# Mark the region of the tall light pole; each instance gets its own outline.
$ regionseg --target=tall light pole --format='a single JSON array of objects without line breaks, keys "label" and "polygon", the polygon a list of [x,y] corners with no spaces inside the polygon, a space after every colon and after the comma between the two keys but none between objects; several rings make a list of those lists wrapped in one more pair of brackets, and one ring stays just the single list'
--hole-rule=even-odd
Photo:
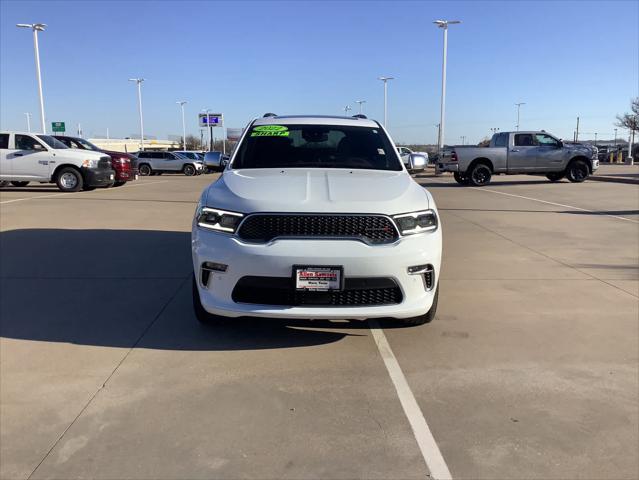
[{"label": "tall light pole", "polygon": [[439,124],[435,124],[437,125],[434,125],[437,130],[437,135],[436,139],[437,147],[437,152],[439,152],[440,148],[440,143],[439,145],[440,137],[440,129],[441,125]]},{"label": "tall light pole", "polygon": [[365,101],[367,100],[356,100],[355,103],[359,104],[359,114],[362,114],[363,112],[362,104],[367,102]]},{"label": "tall light pole", "polygon": [[144,139],[143,116],[142,104],[141,89],[141,85],[143,81],[144,83],[144,78],[131,78],[128,80],[137,83],[138,99],[139,112],[140,122],[140,150],[143,151],[144,149]]},{"label": "tall light pole", "polygon": [[384,76],[380,77],[377,78],[382,81],[383,81],[384,85],[384,128],[387,128],[387,82],[390,80],[394,79],[394,77]]},{"label": "tall light pole", "polygon": [[30,28],[33,32],[34,46],[35,58],[36,72],[38,87],[40,107],[41,123],[41,129],[43,134],[46,134],[46,128],[44,106],[42,86],[38,39],[38,31],[45,31],[46,24],[38,23],[34,24],[17,24],[17,27],[24,28]]},{"label": "tall light pole", "polygon": [[185,126],[185,122],[184,105],[188,102],[186,101],[177,101],[176,104],[179,104],[181,108],[182,119],[183,135],[183,147],[185,151],[186,149],[186,141]]},{"label": "tall light pole", "polygon": [[517,121],[516,130],[519,131],[520,125],[520,109],[521,105],[525,105],[527,103],[523,102],[519,102],[521,103],[515,103],[515,104],[517,107]]},{"label": "tall light pole", "polygon": [[466,136],[460,136],[460,138],[462,141],[462,145],[465,145],[465,142]]},{"label": "tall light pole", "polygon": [[617,128],[615,128],[614,131],[614,146],[616,149],[617,143]]},{"label": "tall light pole", "polygon": [[31,132],[31,126],[30,121],[31,117],[31,113],[27,112],[23,113],[25,114],[27,122],[27,130],[30,134]]},{"label": "tall light pole", "polygon": [[440,121],[440,125],[438,143],[440,149],[444,147],[445,127],[445,108],[446,86],[447,55],[447,38],[448,26],[452,24],[458,24],[462,21],[454,20],[450,21],[446,20],[437,20],[432,22],[438,26],[438,27],[443,29],[443,52],[442,75],[442,89],[441,98]]}]

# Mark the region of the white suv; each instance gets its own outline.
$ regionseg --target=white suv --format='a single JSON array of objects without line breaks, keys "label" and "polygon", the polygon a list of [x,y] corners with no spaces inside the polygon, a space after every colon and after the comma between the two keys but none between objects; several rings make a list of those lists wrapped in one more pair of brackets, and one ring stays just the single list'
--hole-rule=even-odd
[{"label": "white suv", "polygon": [[393,317],[412,325],[426,323],[433,319],[437,305],[442,239],[439,217],[432,195],[414,181],[404,167],[392,141],[379,123],[365,118],[298,116],[270,116],[250,122],[224,173],[203,192],[195,213],[192,230],[193,300],[197,318],[206,323],[222,317],[250,316],[319,319],[357,319]]}]

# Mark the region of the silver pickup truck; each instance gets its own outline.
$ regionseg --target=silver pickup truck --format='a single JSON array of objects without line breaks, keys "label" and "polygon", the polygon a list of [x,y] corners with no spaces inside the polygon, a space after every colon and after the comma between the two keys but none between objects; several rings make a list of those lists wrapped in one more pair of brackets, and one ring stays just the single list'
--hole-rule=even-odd
[{"label": "silver pickup truck", "polygon": [[544,175],[552,182],[558,181],[565,177],[572,182],[582,182],[599,167],[596,148],[586,146],[568,145],[544,131],[520,131],[516,132],[501,132],[493,135],[489,147],[461,147],[445,150],[437,164],[437,172],[453,172],[455,180],[461,184],[479,186],[489,184],[492,174],[525,174]]}]

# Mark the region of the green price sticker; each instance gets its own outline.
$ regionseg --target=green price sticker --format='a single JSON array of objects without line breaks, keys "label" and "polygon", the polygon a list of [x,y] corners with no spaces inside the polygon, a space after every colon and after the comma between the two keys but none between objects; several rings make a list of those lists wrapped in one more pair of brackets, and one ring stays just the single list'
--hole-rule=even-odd
[{"label": "green price sticker", "polygon": [[289,136],[289,132],[287,126],[277,125],[264,125],[254,127],[251,133],[251,137],[260,137],[267,136],[272,137],[279,136],[283,137],[285,136]]}]

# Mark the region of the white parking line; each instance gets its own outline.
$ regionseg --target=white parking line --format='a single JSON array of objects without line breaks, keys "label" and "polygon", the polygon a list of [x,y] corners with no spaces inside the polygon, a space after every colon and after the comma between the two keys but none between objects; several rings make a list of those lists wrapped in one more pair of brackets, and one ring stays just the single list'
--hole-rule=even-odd
[{"label": "white parking line", "polygon": [[525,196],[507,193],[486,188],[482,187],[469,187],[478,191],[482,191],[494,193],[502,195],[520,198],[538,202],[551,205],[592,213],[595,213],[599,215],[639,224],[639,221],[615,215],[608,214],[604,212],[596,211],[574,206],[557,203],[548,201]]},{"label": "white parking line", "polygon": [[[596,211],[574,206],[557,203],[525,196],[498,191],[483,187],[464,187],[466,188],[470,188],[474,190],[493,193],[513,197],[525,199],[551,205],[592,213],[633,223],[639,224],[639,221],[615,215],[608,214],[604,212]],[[447,184],[447,182],[435,179],[430,179],[438,183]]]},{"label": "white parking line", "polygon": [[[60,193],[22,198],[3,201],[0,201],[0,204],[6,204],[15,202],[31,200],[35,199],[55,197],[59,196],[68,195],[65,191]],[[104,191],[119,191],[123,188],[128,188],[135,187],[144,186],[162,183],[166,183],[169,181],[159,181],[157,182],[143,183],[131,185],[125,185],[116,189],[104,189]]]},{"label": "white parking line", "polygon": [[372,334],[390,377],[395,387],[400,402],[413,431],[415,438],[432,478],[440,480],[452,479],[451,474],[410,387],[379,323],[371,318],[369,324]]}]

